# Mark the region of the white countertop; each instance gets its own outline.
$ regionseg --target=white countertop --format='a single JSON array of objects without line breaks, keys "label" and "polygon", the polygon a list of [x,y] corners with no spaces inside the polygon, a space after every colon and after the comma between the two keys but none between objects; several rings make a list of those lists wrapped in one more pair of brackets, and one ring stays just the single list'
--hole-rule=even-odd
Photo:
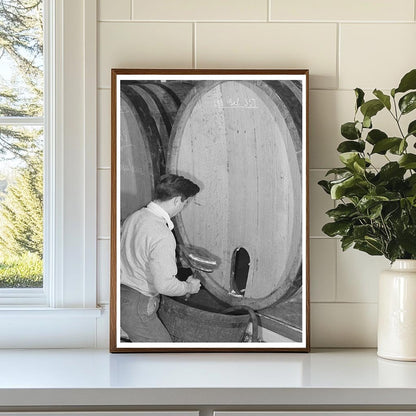
[{"label": "white countertop", "polygon": [[297,405],[315,404],[324,405],[416,405],[416,363],[397,362],[378,358],[375,350],[316,350],[310,353],[232,353],[226,354],[210,353],[129,353],[111,354],[104,350],[81,350],[0,350],[0,407],[15,406],[85,406],[89,405],[114,406],[121,404],[128,406],[179,405]]}]

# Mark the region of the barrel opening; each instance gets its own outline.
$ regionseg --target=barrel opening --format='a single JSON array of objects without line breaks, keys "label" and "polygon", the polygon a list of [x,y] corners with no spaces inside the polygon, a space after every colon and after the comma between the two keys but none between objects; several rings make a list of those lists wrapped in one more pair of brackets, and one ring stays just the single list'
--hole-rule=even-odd
[{"label": "barrel opening", "polygon": [[231,268],[231,288],[236,294],[244,296],[247,284],[248,277],[250,265],[250,256],[247,250],[243,247],[239,247],[234,250],[232,257]]}]

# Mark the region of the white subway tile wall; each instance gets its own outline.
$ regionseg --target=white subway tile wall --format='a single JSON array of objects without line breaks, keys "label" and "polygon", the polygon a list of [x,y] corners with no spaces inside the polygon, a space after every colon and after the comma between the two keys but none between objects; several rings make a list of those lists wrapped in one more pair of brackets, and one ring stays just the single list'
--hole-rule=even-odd
[{"label": "white subway tile wall", "polygon": [[99,137],[99,140],[97,144],[97,153],[98,151],[97,160],[98,166],[102,168],[111,168],[111,93],[110,89],[100,89],[98,93],[97,107],[98,111],[98,124],[97,129]]},{"label": "white subway tile wall", "polygon": [[[98,264],[98,300],[105,305],[109,302],[110,222],[111,166],[110,68],[308,68],[310,72],[310,149],[309,153],[310,217],[311,339],[312,347],[376,347],[377,319],[377,277],[380,271],[388,266],[388,261],[351,250],[342,253],[338,239],[330,239],[322,233],[321,227],[328,220],[324,212],[335,205],[316,183],[324,177],[326,169],[339,165],[336,148],[341,139],[339,125],[354,118],[354,87],[361,87],[369,96],[374,88],[389,90],[397,85],[402,75],[416,66],[416,39],[415,0],[339,0],[335,2],[328,0],[235,0],[219,1],[155,0],[151,2],[144,0],[98,0],[98,132],[98,234],[97,238]],[[393,130],[392,120],[385,114],[376,118],[374,123],[381,129]]]},{"label": "white subway tile wall", "polygon": [[[335,207],[334,201],[329,196],[321,187],[318,182],[323,179],[329,179],[325,177],[326,170],[309,170],[309,189],[310,197],[309,195],[310,221],[310,237],[325,237],[325,234],[321,230],[323,225],[329,221],[329,217],[325,213],[329,210]],[[334,179],[333,175],[330,179]]]},{"label": "white subway tile wall", "polygon": [[355,111],[354,107],[355,99],[355,91],[321,90],[310,90],[309,123],[309,167],[312,169],[326,169],[337,166],[341,166],[336,149],[338,145],[343,139],[340,133],[340,125],[344,122],[353,120]]},{"label": "white subway tile wall", "polygon": [[337,81],[337,25],[332,23],[313,24],[305,23],[201,23],[196,25],[196,68],[281,68],[285,69],[302,68],[310,68],[310,83],[312,88],[336,89]]},{"label": "white subway tile wall", "polygon": [[110,227],[111,205],[111,173],[110,169],[98,169],[97,181],[98,195],[98,208],[97,217],[98,225],[97,230],[98,234],[98,238],[110,238]]},{"label": "white subway tile wall", "polygon": [[395,0],[394,2],[390,0],[351,0],[347,1],[319,0],[310,1],[306,0],[271,0],[271,20],[278,20],[330,21],[413,21],[414,0]]},{"label": "white subway tile wall", "polygon": [[359,86],[363,89],[390,89],[395,86],[402,75],[410,69],[415,67],[416,61],[416,23],[410,23],[384,23],[380,24],[373,23],[369,24],[340,24],[340,44],[339,48],[340,64],[340,77],[339,82],[340,88],[349,89]]},{"label": "white subway tile wall", "polygon": [[226,20],[261,21],[267,21],[268,16],[267,11],[267,0],[200,0],[196,1],[182,0],[152,0],[151,2],[147,0],[133,0],[133,19],[142,21],[145,20],[176,20],[181,21],[185,20],[198,21],[222,21]]},{"label": "white subway tile wall", "polygon": [[132,10],[131,0],[116,0],[118,1],[110,0],[100,0],[98,4],[98,20],[131,20],[131,8]]},{"label": "white subway tile wall", "polygon": [[337,265],[337,282],[336,301],[341,302],[377,302],[378,286],[378,277],[381,272],[389,267],[389,261],[381,256],[371,256],[357,250],[351,250],[342,251],[340,244],[338,244],[336,261]]},{"label": "white subway tile wall", "polygon": [[337,239],[317,238],[312,238],[310,241],[310,298],[311,302],[336,302],[336,260],[337,246],[339,243]]},{"label": "white subway tile wall", "polygon": [[377,304],[373,303],[341,303],[339,302],[329,303],[311,302],[311,345],[317,347],[328,347],[339,348],[343,347],[360,348],[375,347],[377,343]]},{"label": "white subway tile wall", "polygon": [[112,22],[106,21],[99,24],[98,34],[99,38],[98,51],[98,84],[100,88],[111,88],[111,68],[192,68],[193,23],[160,23]]},{"label": "white subway tile wall", "polygon": [[109,277],[110,273],[110,240],[107,238],[103,239],[99,239],[97,243],[97,273],[98,277],[97,288],[97,302],[100,304],[104,303],[108,303],[109,298],[110,294],[110,281]]}]

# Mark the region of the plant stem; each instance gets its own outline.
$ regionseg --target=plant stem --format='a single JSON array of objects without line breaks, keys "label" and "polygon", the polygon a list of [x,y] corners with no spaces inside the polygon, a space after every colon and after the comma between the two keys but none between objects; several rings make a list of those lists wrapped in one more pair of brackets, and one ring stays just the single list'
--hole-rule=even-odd
[{"label": "plant stem", "polygon": [[391,235],[391,234],[388,228],[385,223],[383,216],[380,213],[381,222],[382,222],[385,233],[388,240],[390,241],[392,236]]},{"label": "plant stem", "polygon": [[402,114],[401,113],[398,117],[397,106],[395,98],[393,98],[394,107],[395,111],[395,115],[390,111],[392,110],[388,110],[390,114],[391,114],[394,119],[395,120],[400,132],[401,136],[405,139],[405,136],[401,128],[399,121],[401,117]]}]

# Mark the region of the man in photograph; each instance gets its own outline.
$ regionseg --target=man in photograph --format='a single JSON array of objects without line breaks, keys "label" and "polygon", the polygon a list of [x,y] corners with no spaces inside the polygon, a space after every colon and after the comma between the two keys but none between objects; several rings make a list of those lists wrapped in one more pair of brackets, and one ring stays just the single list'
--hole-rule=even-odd
[{"label": "man in photograph", "polygon": [[169,174],[161,177],[160,181],[155,188],[155,198],[147,206],[131,214],[124,222],[121,230],[120,253],[120,278],[121,286],[120,305],[121,327],[127,334],[131,342],[172,342],[171,337],[157,315],[160,299],[160,294],[170,296],[180,296],[197,293],[200,288],[200,281],[191,276],[184,282],[177,279],[176,250],[176,243],[172,230],[174,226],[171,219],[185,208],[188,202],[199,192],[200,188],[193,182],[181,176]]}]

